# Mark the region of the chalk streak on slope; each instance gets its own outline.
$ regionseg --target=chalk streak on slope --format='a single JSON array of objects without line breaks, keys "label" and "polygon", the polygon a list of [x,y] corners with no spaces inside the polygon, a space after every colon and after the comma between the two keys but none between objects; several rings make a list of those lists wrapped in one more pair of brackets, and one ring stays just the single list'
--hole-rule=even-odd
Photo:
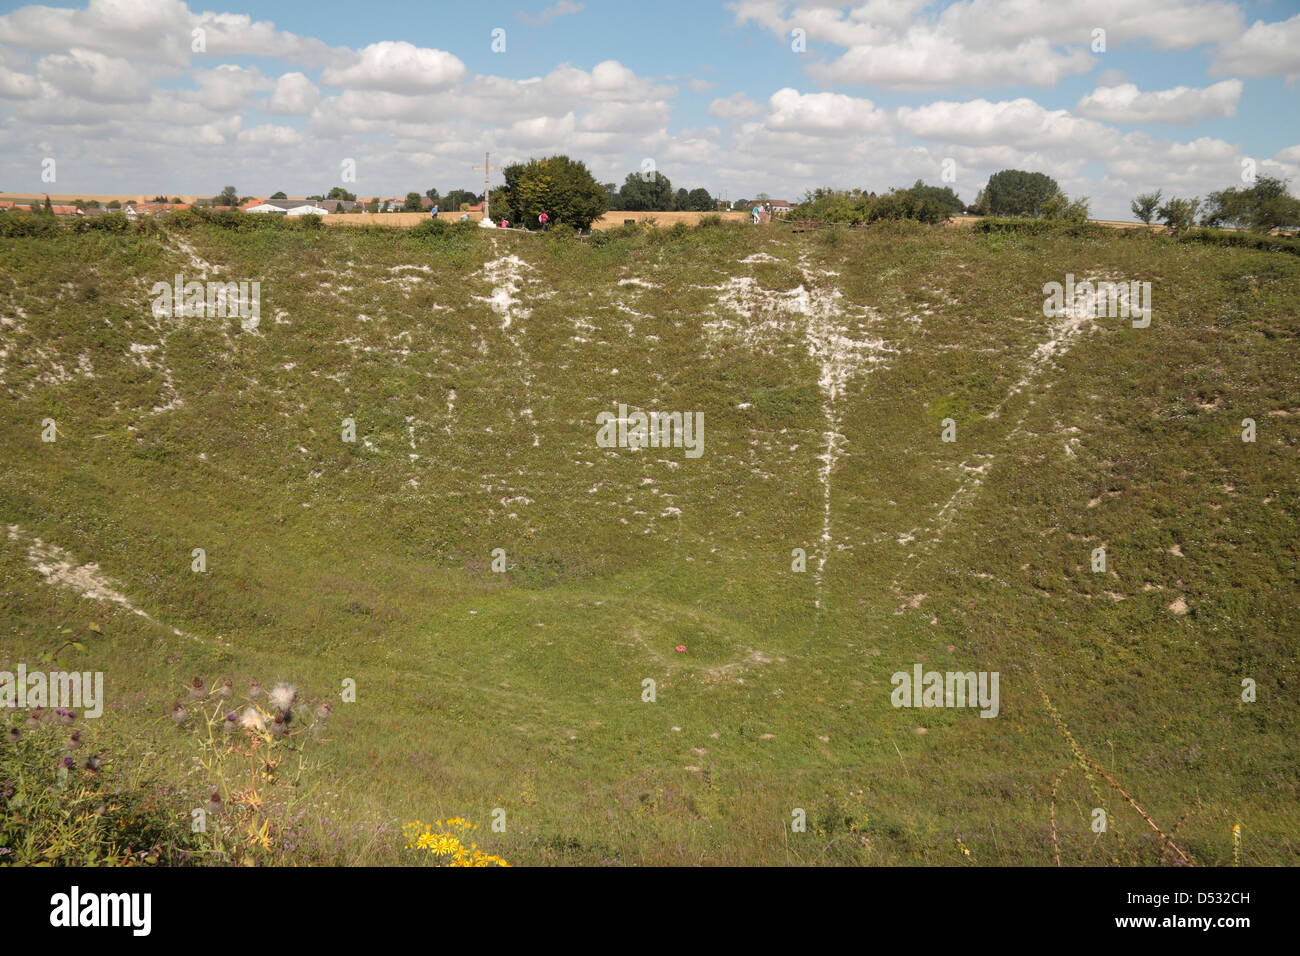
[{"label": "chalk streak on slope", "polygon": [[[107,601],[114,603],[158,626],[166,628],[175,635],[197,641],[203,639],[163,624],[135,605],[116,589],[112,581],[101,573],[98,564],[94,562],[78,565],[71,554],[54,545],[46,545],[39,537],[25,538],[28,547],[27,560],[45,579],[48,584],[74,590],[85,599]],[[12,541],[25,541],[19,525],[8,525],[8,538]]]}]

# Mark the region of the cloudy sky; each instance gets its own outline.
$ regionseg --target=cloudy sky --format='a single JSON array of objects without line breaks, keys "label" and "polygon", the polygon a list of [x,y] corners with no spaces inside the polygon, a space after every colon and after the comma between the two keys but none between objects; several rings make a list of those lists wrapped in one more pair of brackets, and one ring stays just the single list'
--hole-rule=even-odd
[{"label": "cloudy sky", "polygon": [[[207,0],[216,11],[177,0],[95,0],[68,6],[0,4],[0,192],[213,194],[229,183],[248,195],[316,193],[342,183],[342,163],[355,161],[356,181],[346,186],[364,197],[475,185],[485,149],[498,162],[562,152],[586,161],[601,181],[620,181],[648,158],[678,186],[700,186],[735,200],[761,192],[792,200],[818,184],[879,190],[920,179],[941,184],[947,159],[957,193],[970,202],[991,173],[1008,167],[1046,171],[1071,195],[1090,195],[1094,217],[1129,218],[1128,199],[1149,188],[1192,196],[1241,182],[1243,159],[1300,183],[1300,0],[963,0],[951,4],[888,0],[843,4],[682,0],[477,0],[473,3]],[[56,184],[40,180],[45,158],[56,160]]]}]

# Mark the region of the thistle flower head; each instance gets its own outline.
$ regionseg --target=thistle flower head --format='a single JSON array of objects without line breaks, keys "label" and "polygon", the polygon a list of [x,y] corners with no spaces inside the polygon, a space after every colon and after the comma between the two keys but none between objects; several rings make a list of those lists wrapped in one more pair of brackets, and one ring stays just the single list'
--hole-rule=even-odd
[{"label": "thistle flower head", "polygon": [[280,681],[270,693],[269,698],[272,705],[282,712],[290,711],[297,698],[297,690],[293,686]]},{"label": "thistle flower head", "polygon": [[239,715],[234,711],[230,711],[225,714],[223,726],[226,733],[230,733],[234,731],[239,724]]},{"label": "thistle flower head", "polygon": [[102,765],[102,758],[97,754],[93,754],[87,758],[85,765],[85,769],[93,773],[95,773],[99,771]]},{"label": "thistle flower head", "polygon": [[171,716],[174,722],[179,723],[183,722],[186,718],[188,713],[185,708],[180,702],[176,702],[172,707]]},{"label": "thistle flower head", "polygon": [[253,732],[262,733],[266,732],[266,725],[260,713],[254,707],[249,707],[244,710],[241,720],[241,724],[245,729]]},{"label": "thistle flower head", "polygon": [[9,743],[14,744],[18,742],[21,736],[20,730],[16,727],[10,727],[7,732],[6,738]]},{"label": "thistle flower head", "polygon": [[277,714],[274,718],[271,727],[271,734],[276,737],[282,736],[287,730],[287,722],[283,714]]}]

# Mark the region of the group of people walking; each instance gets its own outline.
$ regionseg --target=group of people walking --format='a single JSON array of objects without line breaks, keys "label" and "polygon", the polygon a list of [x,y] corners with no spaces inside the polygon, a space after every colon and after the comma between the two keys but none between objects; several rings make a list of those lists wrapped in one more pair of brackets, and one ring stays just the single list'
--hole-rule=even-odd
[{"label": "group of people walking", "polygon": [[[538,217],[538,221],[540,228],[544,230],[547,228],[550,218],[546,212],[542,212]],[[439,206],[435,203],[431,208],[431,217],[435,219],[439,216]],[[499,227],[504,229],[509,227],[509,221],[503,217],[500,221]],[[467,212],[461,215],[461,221],[467,221],[469,216]]]}]

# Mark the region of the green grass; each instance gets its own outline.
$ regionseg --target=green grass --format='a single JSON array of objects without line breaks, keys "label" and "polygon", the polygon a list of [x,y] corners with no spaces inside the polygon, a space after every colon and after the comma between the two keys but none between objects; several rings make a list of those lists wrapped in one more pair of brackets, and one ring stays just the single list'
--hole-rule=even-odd
[{"label": "green grass", "polygon": [[[167,716],[192,675],[293,680],[308,698],[336,704],[306,822],[336,849],[305,859],[413,863],[396,833],[405,822],[463,815],[487,830],[494,807],[508,815],[491,848],[516,864],[1068,864],[1169,863],[1173,853],[1126,799],[1072,752],[1043,695],[1081,748],[1199,865],[1232,863],[1232,825],[1242,825],[1241,863],[1295,864],[1300,856],[1296,670],[1300,261],[1284,252],[1177,242],[1158,236],[989,233],[898,227],[786,236],[724,225],[679,232],[626,228],[595,241],[463,231],[230,229],[188,222],[151,234],[135,230],[0,237],[1,390],[0,523],[22,531],[0,543],[0,668],[33,661],[105,605],[45,583],[28,561],[32,537],[93,563],[158,624],[114,604],[73,664],[106,673],[108,768],[157,764],[192,801],[203,799],[190,736]],[[825,495],[819,472],[828,422],[801,315],[776,310],[801,288],[835,300],[847,334],[884,341],[883,362],[851,375],[834,409],[842,442],[830,479],[830,546],[816,580]],[[1042,285],[1070,273],[1152,281],[1155,316],[1146,330],[1104,317],[1015,391],[1055,321],[1042,315]],[[251,335],[234,319],[153,319],[148,292],[155,281],[201,279],[180,241],[229,279],[261,281],[261,325]],[[920,660],[931,670],[999,670],[1002,714],[892,708],[890,675]],[[597,448],[594,416],[618,406],[705,413],[705,453]],[[510,253],[525,261],[509,328],[492,308],[484,264]],[[747,320],[718,303],[732,278],[753,277],[754,311]],[[1108,573],[1090,573],[1089,553],[1106,546]],[[1089,830],[1094,806],[1111,815],[1106,834]],[[791,573],[791,549],[806,548],[809,572]],[[1240,702],[1241,678],[1258,682],[1258,701]],[[807,811],[808,833],[790,832],[793,808]],[[1244,417],[1258,422],[1257,443],[1239,440]],[[58,442],[40,442],[44,418],[57,420]],[[959,440],[940,443],[940,420],[951,417]],[[356,419],[357,444],[340,441],[345,417]],[[196,547],[207,550],[208,572],[189,570]],[[356,680],[357,703],[338,700],[346,678]],[[506,550],[508,571],[492,572],[492,549]],[[720,317],[740,330],[710,333]]]}]

